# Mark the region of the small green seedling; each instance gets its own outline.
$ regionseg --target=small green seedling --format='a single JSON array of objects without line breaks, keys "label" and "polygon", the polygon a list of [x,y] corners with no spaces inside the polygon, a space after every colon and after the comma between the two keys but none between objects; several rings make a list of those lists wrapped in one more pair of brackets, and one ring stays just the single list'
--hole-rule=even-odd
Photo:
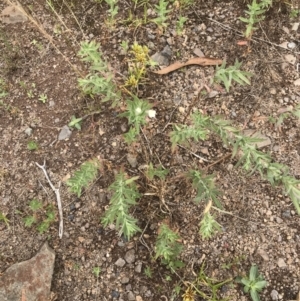
[{"label": "small green seedling", "polygon": [[116,228],[119,232],[119,235],[124,235],[128,240],[136,233],[142,231],[137,225],[137,221],[130,213],[130,208],[136,204],[136,200],[140,197],[135,181],[140,177],[133,177],[128,179],[123,171],[116,175],[115,180],[109,187],[108,190],[112,192],[112,198],[111,196],[109,207],[104,216],[101,220],[101,222],[105,227],[111,224],[115,223]]},{"label": "small green seedling", "polygon": [[155,259],[160,258],[162,263],[172,270],[175,270],[184,266],[184,263],[178,259],[181,252],[182,252],[183,248],[182,244],[179,243],[181,237],[175,232],[167,225],[164,223],[162,223],[159,229],[155,247]]},{"label": "small green seedling", "polygon": [[37,225],[37,229],[40,234],[42,234],[48,230],[50,226],[51,223],[55,221],[55,214],[53,206],[51,205],[47,206],[45,214],[42,210],[43,206],[42,202],[36,199],[32,199],[29,204],[29,208],[32,214],[28,216],[26,216],[23,220],[26,227],[31,227],[35,224],[37,224],[41,220],[40,224]]},{"label": "small green seedling", "polygon": [[188,19],[188,18],[181,16],[180,16],[176,24],[176,31],[177,35],[182,35],[184,26],[184,24]]},{"label": "small green seedling", "polygon": [[9,220],[4,213],[0,212],[0,222],[3,221],[6,225],[9,229]]},{"label": "small green seedling", "polygon": [[259,296],[259,292],[264,288],[267,286],[267,281],[264,280],[263,276],[258,273],[258,268],[256,265],[252,265],[250,269],[249,276],[249,277],[246,276],[242,278],[238,278],[237,281],[238,282],[244,285],[244,290],[245,294],[250,292],[251,297],[253,301],[258,301],[260,300]]},{"label": "small green seedling", "polygon": [[250,83],[249,78],[253,75],[250,73],[245,71],[241,71],[240,68],[242,63],[238,62],[238,60],[236,60],[234,65],[226,68],[226,62],[224,61],[221,66],[217,66],[214,78],[214,82],[215,81],[219,83],[223,83],[227,92],[229,92],[229,90],[232,84],[232,81],[235,81],[240,84],[243,85],[247,84],[250,85]]},{"label": "small green seedling", "polygon": [[92,271],[92,272],[95,276],[97,279],[99,277],[101,270],[101,268],[97,266],[98,267],[94,267]]},{"label": "small green seedling", "polygon": [[31,151],[37,150],[38,148],[38,144],[34,141],[29,141],[27,144],[27,149]]},{"label": "small green seedling", "polygon": [[144,270],[144,274],[147,276],[145,277],[152,278],[152,271],[150,267],[148,265]]},{"label": "small green seedling", "polygon": [[45,94],[40,94],[38,99],[43,103],[45,104],[47,101],[47,95]]},{"label": "small green seedling", "polygon": [[121,43],[121,45],[120,45],[122,49],[124,54],[126,54],[127,53],[129,49],[129,45],[128,41],[124,41],[124,39]]},{"label": "small green seedling", "polygon": [[252,3],[247,5],[248,6],[248,10],[244,12],[248,15],[248,18],[240,17],[241,21],[247,24],[245,33],[244,34],[245,38],[250,39],[253,33],[253,31],[257,28],[253,26],[264,19],[264,15],[265,13],[272,4],[272,0],[263,0],[259,2],[255,0],[253,0]]},{"label": "small green seedling", "polygon": [[75,172],[73,176],[69,179],[68,179],[66,183],[69,188],[70,192],[74,193],[79,197],[81,196],[83,188],[87,188],[96,178],[97,174],[98,174],[99,162],[97,159],[93,159],[86,162],[81,165],[80,169]]},{"label": "small green seedling", "polygon": [[164,0],[159,0],[159,4],[157,5],[155,5],[155,10],[157,17],[154,19],[151,20],[161,29],[163,29],[167,27],[168,25],[167,21],[169,18],[168,13],[172,11],[168,9],[167,8],[169,4],[170,3]]},{"label": "small green seedling", "polygon": [[71,118],[71,120],[68,125],[68,126],[72,128],[76,128],[77,130],[81,130],[81,126],[82,118],[77,118],[73,115]]},{"label": "small green seedling", "polygon": [[153,180],[155,176],[161,179],[162,180],[164,180],[167,175],[169,171],[169,170],[161,168],[163,167],[161,166],[156,167],[158,168],[154,168],[152,163],[150,163],[146,171],[146,175],[149,180],[151,181]]}]

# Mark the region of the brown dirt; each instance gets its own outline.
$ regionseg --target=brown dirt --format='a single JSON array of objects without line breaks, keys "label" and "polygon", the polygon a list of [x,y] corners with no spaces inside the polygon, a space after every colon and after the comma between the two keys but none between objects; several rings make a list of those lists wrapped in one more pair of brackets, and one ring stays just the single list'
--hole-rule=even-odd
[{"label": "brown dirt", "polygon": [[[43,0],[32,1],[22,0],[22,4],[53,38],[57,50],[33,23],[29,22],[0,25],[0,76],[7,84],[8,95],[0,108],[0,210],[10,219],[10,228],[0,223],[1,238],[0,249],[0,273],[14,263],[31,258],[46,239],[57,254],[52,289],[58,300],[127,300],[131,296],[141,296],[143,300],[182,300],[183,291],[173,299],[172,294],[176,284],[183,286],[181,280],[193,282],[204,260],[207,275],[222,280],[246,274],[255,262],[268,282],[268,287],[261,293],[261,300],[271,300],[271,291],[276,290],[279,294],[279,300],[295,300],[300,288],[300,217],[296,214],[289,198],[283,195],[281,187],[273,187],[257,174],[247,175],[239,168],[233,167],[237,160],[229,157],[206,168],[230,152],[216,137],[187,146],[188,150],[180,148],[172,154],[168,133],[172,130],[166,123],[181,122],[193,101],[197,88],[203,83],[209,84],[215,68],[192,66],[164,76],[149,74],[146,83],[139,89],[139,97],[150,100],[157,112],[157,118],[148,122],[138,143],[128,148],[122,137],[127,126],[127,120],[118,116],[122,109],[111,108],[97,97],[93,99],[82,94],[77,85],[78,73],[85,74],[88,68],[77,57],[80,41],[87,39],[100,43],[105,56],[121,82],[127,66],[119,45],[124,40],[150,46],[151,54],[163,49],[171,40],[172,62],[194,57],[193,50],[199,47],[207,56],[225,59],[232,65],[236,59],[243,62],[243,69],[254,74],[250,86],[234,85],[229,93],[221,92],[216,98],[202,99],[194,106],[211,115],[221,115],[238,127],[259,130],[271,139],[271,145],[263,150],[270,153],[275,161],[288,165],[293,176],[300,178],[299,122],[293,118],[286,119],[279,132],[268,120],[269,116],[278,116],[277,110],[300,103],[300,89],[292,83],[300,76],[294,65],[284,63],[284,55],[292,54],[300,64],[299,49],[291,51],[275,46],[285,41],[294,41],[300,46],[300,31],[291,31],[292,25],[300,20],[290,18],[290,8],[286,3],[276,2],[255,33],[250,52],[236,44],[245,28],[243,23],[237,20],[242,15],[246,5],[243,1],[197,1],[182,13],[188,17],[183,36],[173,36],[177,11],[173,9],[170,24],[165,33],[161,35],[153,22],[136,28],[120,21],[127,19],[132,5],[121,0],[117,26],[112,30],[105,24],[107,5],[89,1],[73,1],[68,4],[80,24],[81,30],[64,1],[52,1],[70,30],[55,35],[52,28],[60,22]],[[139,227],[144,230],[142,239],[138,234],[128,243],[111,228],[104,229],[100,223],[109,199],[108,186],[114,181],[114,174],[122,166],[129,176],[141,176],[138,182],[140,193],[157,192],[149,184],[138,167],[151,162],[171,169],[164,190],[164,198],[170,209],[170,214],[164,213],[158,196],[143,195],[133,213],[139,221]],[[23,219],[29,213],[28,202],[34,198],[56,206],[55,196],[35,162],[41,164],[46,160],[47,170],[55,187],[68,175],[72,175],[84,161],[96,157],[102,158],[104,165],[97,180],[79,198],[70,194],[64,182],[60,189],[63,204],[65,231],[62,239],[58,239],[58,217],[46,233],[40,235],[35,227],[25,228]],[[233,215],[216,213],[217,220],[223,226],[223,231],[210,240],[203,241],[197,232],[204,204],[197,205],[192,201],[195,194],[190,184],[179,175],[192,167],[203,169],[216,176],[216,182],[223,194],[221,198],[225,209]],[[152,258],[159,223],[166,218],[170,219],[171,226],[180,234],[185,248],[181,258],[186,266],[175,275]],[[81,131],[74,130],[68,141],[56,141],[60,129],[70,121],[72,115],[79,117],[96,110],[102,111],[84,120]],[[222,287],[221,296],[230,296],[228,300],[250,300],[239,285],[233,284]],[[132,248],[135,252],[135,261],[119,268],[114,263]],[[137,156],[137,168],[131,167],[126,158],[128,152]],[[28,151],[27,145],[32,139],[38,143],[38,151]],[[99,280],[93,275],[92,268],[101,267]],[[149,279],[143,272],[149,266],[154,274]],[[37,99],[43,93],[47,95],[47,103],[43,103]],[[279,258],[285,259],[286,267],[278,267]],[[139,8],[134,12],[137,17],[143,15],[143,8]],[[195,157],[189,150],[205,158],[208,162]],[[33,131],[30,137],[24,131],[30,127]],[[200,30],[200,24],[205,24],[206,30]],[[7,5],[2,2],[0,6],[1,11]]]}]

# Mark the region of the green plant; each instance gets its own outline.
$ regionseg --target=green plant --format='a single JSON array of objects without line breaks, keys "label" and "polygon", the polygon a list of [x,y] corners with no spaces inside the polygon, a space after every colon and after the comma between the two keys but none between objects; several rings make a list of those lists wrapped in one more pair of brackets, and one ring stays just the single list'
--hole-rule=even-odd
[{"label": "green plant", "polygon": [[145,173],[147,178],[151,181],[153,180],[155,176],[161,179],[161,180],[165,180],[165,178],[169,172],[169,170],[165,169],[164,170],[160,164],[157,168],[154,168],[152,163],[150,162],[149,166],[147,168],[146,173]]},{"label": "green plant", "polygon": [[244,71],[242,71],[239,69],[242,63],[238,62],[238,60],[236,60],[234,65],[226,68],[226,61],[223,62],[221,66],[217,66],[214,78],[214,82],[215,81],[219,83],[223,83],[227,92],[229,92],[229,90],[232,84],[232,81],[236,81],[238,83],[242,85],[246,84],[250,85],[250,83],[249,79],[252,75],[251,73]]},{"label": "green plant", "polygon": [[129,53],[131,54],[131,57],[128,59],[129,63],[129,76],[125,82],[125,86],[134,87],[132,88],[137,88],[140,83],[144,78],[146,74],[146,67],[149,66],[153,66],[157,64],[149,58],[149,50],[147,46],[142,46],[140,45],[136,42],[134,42]]},{"label": "green plant", "polygon": [[250,39],[253,33],[253,31],[257,28],[253,26],[264,19],[264,15],[267,10],[272,4],[272,0],[263,0],[259,2],[255,0],[253,0],[252,3],[247,5],[249,9],[244,12],[249,16],[246,18],[242,17],[238,18],[243,22],[247,24],[245,33],[244,34],[247,39]]},{"label": "green plant", "polygon": [[176,31],[177,35],[181,35],[183,31],[184,25],[184,24],[188,19],[188,18],[181,16],[179,16],[179,18],[176,24]]},{"label": "green plant", "polygon": [[6,85],[4,80],[0,78],[0,98],[3,98],[7,96],[8,94],[6,90]]},{"label": "green plant", "polygon": [[99,166],[99,161],[96,159],[91,159],[81,165],[80,169],[76,171],[72,177],[66,181],[67,186],[69,186],[69,188],[70,192],[74,193],[79,197],[81,196],[83,188],[87,188],[95,179],[97,175]]},{"label": "green plant", "polygon": [[29,141],[27,144],[27,149],[31,151],[37,150],[38,148],[38,144],[34,141]]},{"label": "green plant", "polygon": [[147,102],[149,101],[142,100],[138,98],[135,96],[133,96],[133,100],[127,100],[126,105],[127,103],[126,112],[123,113],[118,116],[122,117],[126,117],[128,119],[128,123],[134,127],[126,134],[124,136],[126,142],[134,141],[137,135],[139,134],[140,130],[140,126],[144,125],[146,122],[146,117],[151,107],[151,105]]},{"label": "green plant", "polygon": [[215,185],[214,175],[204,175],[204,173],[198,170],[190,170],[187,174],[187,178],[192,180],[192,184],[194,189],[196,189],[197,193],[197,197],[193,200],[197,203],[198,203],[203,200],[207,202],[211,200],[215,203],[217,207],[222,208],[222,206],[219,200],[218,201],[218,196],[221,194]]},{"label": "green plant", "polygon": [[40,94],[38,99],[43,103],[46,103],[47,99],[47,95],[45,94]]},{"label": "green plant", "polygon": [[250,292],[251,297],[253,301],[258,301],[260,300],[259,296],[259,292],[264,288],[267,286],[267,281],[264,280],[263,276],[258,273],[258,269],[256,265],[252,265],[250,269],[249,276],[249,277],[246,276],[242,278],[238,278],[237,281],[238,282],[244,285],[244,290],[245,294]]},{"label": "green plant", "polygon": [[43,206],[42,202],[36,199],[34,199],[29,202],[29,208],[31,212],[31,215],[26,216],[23,220],[26,227],[30,227],[36,224],[40,221],[40,222],[37,226],[37,228],[38,232],[42,234],[43,233],[49,229],[51,223],[55,221],[55,214],[53,206],[51,205],[47,206],[45,214],[42,210]]},{"label": "green plant", "polygon": [[181,262],[178,258],[184,247],[179,243],[180,237],[177,233],[170,229],[170,227],[164,223],[162,223],[159,228],[155,246],[155,259],[161,258],[162,263],[172,270],[175,270],[184,266],[183,262]]},{"label": "green plant", "polygon": [[9,229],[9,220],[6,215],[2,212],[0,212],[0,221],[3,221],[6,225]]},{"label": "green plant", "polygon": [[120,45],[123,50],[124,54],[126,54],[127,53],[129,49],[129,45],[128,41],[124,41],[124,39],[121,43],[121,45]]},{"label": "green plant", "polygon": [[115,18],[118,13],[118,10],[119,8],[117,4],[118,4],[118,0],[105,0],[105,1],[109,6],[109,7],[108,11],[107,11],[109,15],[108,24],[112,26],[113,25],[114,25],[116,21]]},{"label": "green plant", "polygon": [[130,215],[129,211],[132,206],[136,204],[136,201],[140,196],[135,183],[138,177],[127,179],[124,173],[122,171],[116,175],[115,180],[107,189],[113,193],[109,203],[109,207],[101,221],[104,226],[115,223],[120,235],[124,234],[126,238],[130,239],[136,232],[141,231],[137,224],[137,220]]},{"label": "green plant", "polygon": [[293,8],[292,10],[291,8],[290,14],[290,18],[292,18],[293,19],[298,17],[299,14],[300,16],[300,9],[297,9]]},{"label": "green plant", "polygon": [[219,281],[213,278],[208,277],[205,273],[204,267],[204,263],[203,263],[199,272],[194,282],[190,283],[186,282],[187,287],[182,297],[183,297],[183,301],[190,301],[195,300],[194,298],[198,295],[205,300],[212,301],[225,301],[229,299],[230,298],[222,299],[218,298],[218,293],[222,286],[230,282],[232,282],[232,279],[228,279],[224,281],[219,282]]},{"label": "green plant", "polygon": [[77,129],[77,130],[81,130],[81,126],[82,118],[77,118],[73,115],[71,118],[71,120],[68,125],[69,127],[73,128],[73,127]]},{"label": "green plant", "polygon": [[100,274],[101,270],[101,268],[97,266],[98,267],[93,267],[92,273],[94,274],[96,278],[98,278]]},{"label": "green plant", "polygon": [[168,13],[172,10],[168,10],[167,8],[169,4],[170,3],[164,0],[159,0],[159,4],[157,5],[155,5],[155,10],[157,17],[154,19],[152,19],[152,23],[153,22],[161,29],[163,29],[167,27],[168,25],[167,21],[169,18]]},{"label": "green plant", "polygon": [[148,265],[144,270],[144,274],[147,276],[145,277],[152,278],[152,271],[150,267]]},{"label": "green plant", "polygon": [[82,42],[80,50],[78,54],[83,62],[90,64],[90,71],[88,75],[83,79],[78,79],[79,86],[84,93],[92,96],[99,95],[103,97],[102,100],[103,102],[112,101],[112,106],[116,106],[120,98],[120,94],[114,81],[114,77],[107,64],[103,58],[101,52],[99,51],[100,45],[94,41],[89,42]]}]

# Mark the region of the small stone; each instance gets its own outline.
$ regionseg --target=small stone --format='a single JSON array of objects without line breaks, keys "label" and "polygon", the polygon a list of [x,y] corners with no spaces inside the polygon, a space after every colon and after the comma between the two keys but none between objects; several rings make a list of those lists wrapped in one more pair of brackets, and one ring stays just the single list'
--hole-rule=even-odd
[{"label": "small stone", "polygon": [[292,27],[292,31],[297,31],[299,27],[300,23],[298,22],[296,23],[294,23]]},{"label": "small stone", "polygon": [[203,52],[198,48],[195,48],[193,51],[193,53],[199,57],[204,57],[205,56]]},{"label": "small stone", "polygon": [[50,290],[54,266],[55,256],[55,252],[45,243],[37,254],[29,260],[14,264],[1,274],[0,281],[0,301],[9,300],[26,300],[46,300],[50,300]]},{"label": "small stone", "polygon": [[206,38],[207,42],[209,42],[213,39],[211,38],[213,37],[207,36],[207,40]]},{"label": "small stone", "polygon": [[121,282],[122,284],[126,284],[129,283],[129,278],[125,276],[121,278]]},{"label": "small stone", "polygon": [[142,264],[140,261],[135,268],[135,272],[140,273],[141,273],[142,269]]},{"label": "small stone", "polygon": [[56,103],[52,100],[50,101],[49,102],[49,107],[53,107],[55,104]]},{"label": "small stone", "polygon": [[298,79],[294,81],[294,85],[296,86],[300,86],[300,78],[298,78]]},{"label": "small stone", "polygon": [[115,262],[115,265],[119,267],[123,267],[126,263],[124,259],[120,258]]},{"label": "small stone", "polygon": [[32,128],[29,127],[25,129],[25,133],[27,136],[31,136],[32,134],[32,130],[33,132]]},{"label": "small stone", "polygon": [[275,95],[277,92],[275,88],[271,88],[269,92],[271,93],[269,94]]},{"label": "small stone", "polygon": [[78,237],[78,241],[82,243],[83,242],[85,241],[85,238],[83,237]]},{"label": "small stone", "polygon": [[172,56],[172,52],[168,44],[161,52],[158,52],[151,56],[151,59],[157,63],[162,66],[168,66],[169,64],[169,62]]},{"label": "small stone", "polygon": [[136,301],[143,301],[142,297],[140,296],[136,296]]},{"label": "small stone", "polygon": [[279,258],[277,262],[277,263],[279,267],[279,268],[283,268],[287,267],[287,266],[283,258]]},{"label": "small stone", "polygon": [[284,56],[285,61],[289,63],[294,65],[296,62],[296,57],[294,55],[288,54]]},{"label": "small stone", "polygon": [[262,249],[258,249],[257,253],[264,259],[262,260],[269,261],[269,257],[266,251]]},{"label": "small stone", "polygon": [[58,136],[58,139],[59,141],[69,139],[72,133],[72,132],[66,124],[65,126],[63,126]]},{"label": "small stone", "polygon": [[284,221],[279,217],[276,217],[276,221],[279,225],[280,224]]},{"label": "small stone", "polygon": [[272,290],[271,293],[271,299],[275,301],[278,300],[279,300],[279,295],[278,291],[274,290]]},{"label": "small stone", "polygon": [[211,91],[210,91],[207,97],[209,98],[213,98],[217,96],[219,93],[218,91],[213,90]]},{"label": "small stone", "polygon": [[118,291],[114,290],[112,290],[111,293],[112,298],[117,298],[121,295],[120,294]]},{"label": "small stone", "polygon": [[126,262],[130,264],[130,263],[134,263],[135,259],[135,251],[136,250],[132,249],[128,251],[127,251],[124,258],[125,258]]},{"label": "small stone", "polygon": [[233,166],[234,168],[233,164],[230,163],[229,165],[228,163],[227,170],[230,171],[233,169]]},{"label": "small stone", "polygon": [[137,161],[137,157],[134,155],[129,153],[128,155],[127,153],[127,160],[131,166],[131,167],[136,168],[138,163]]},{"label": "small stone", "polygon": [[111,145],[114,147],[118,146],[117,145],[117,144],[114,140],[114,143],[113,141]]},{"label": "small stone", "polygon": [[185,112],[185,108],[184,107],[180,107],[178,108],[179,112],[183,114]]},{"label": "small stone", "polygon": [[131,291],[129,291],[127,297],[128,297],[128,301],[135,301],[136,299],[134,293]]}]

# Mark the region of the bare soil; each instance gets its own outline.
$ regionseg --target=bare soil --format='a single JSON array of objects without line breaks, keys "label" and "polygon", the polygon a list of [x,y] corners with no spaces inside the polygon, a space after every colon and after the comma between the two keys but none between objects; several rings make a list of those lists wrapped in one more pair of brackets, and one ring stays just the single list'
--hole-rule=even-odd
[{"label": "bare soil", "polygon": [[[269,121],[270,116],[278,118],[280,112],[300,103],[300,88],[293,83],[300,75],[296,67],[300,60],[300,29],[292,30],[293,24],[299,22],[299,18],[290,18],[291,4],[276,1],[254,33],[250,48],[238,45],[246,25],[237,19],[245,14],[246,4],[242,1],[196,1],[181,13],[188,18],[182,35],[176,35],[176,19],[180,12],[172,7],[170,23],[163,34],[152,22],[137,27],[126,21],[131,10],[134,17],[142,18],[144,11],[143,7],[134,8],[132,3],[120,0],[116,27],[110,28],[106,23],[108,5],[92,1],[52,1],[57,12],[69,29],[64,28],[58,18],[43,0],[32,1],[22,0],[21,5],[44,29],[52,39],[52,43],[38,27],[29,20],[21,23],[0,25],[0,76],[6,83],[9,95],[3,99],[0,108],[0,209],[10,221],[10,228],[1,221],[0,273],[13,264],[31,258],[46,239],[57,254],[52,289],[56,300],[180,300],[189,282],[194,282],[203,262],[207,275],[220,281],[247,274],[252,264],[257,264],[269,285],[261,294],[261,300],[296,300],[300,287],[300,220],[289,198],[284,195],[281,187],[273,187],[256,173],[248,175],[235,165],[237,161],[217,137],[180,148],[172,153],[169,135],[173,123],[182,122],[190,110],[199,109],[211,116],[221,115],[238,127],[262,132],[272,143],[263,149],[272,155],[275,161],[288,165],[292,176],[300,178],[300,140],[299,121],[292,117],[286,118],[280,128]],[[97,40],[120,84],[126,75],[127,63],[120,46],[122,40],[148,46],[152,54],[161,51],[168,43],[172,51],[171,62],[184,61],[195,56],[194,51],[198,47],[206,56],[225,59],[230,66],[237,59],[243,63],[243,69],[253,74],[250,86],[234,85],[227,94],[223,87],[211,85],[215,67],[191,66],[163,76],[148,73],[146,82],[139,88],[138,97],[150,100],[157,113],[156,118],[148,121],[138,142],[129,147],[124,141],[123,135],[128,129],[127,119],[118,117],[123,108],[112,108],[98,97],[92,98],[83,95],[78,87],[78,77],[87,74],[87,66],[82,63],[77,55],[82,40]],[[140,176],[138,182],[139,190],[143,195],[132,213],[143,230],[130,241],[120,237],[113,227],[103,228],[100,222],[110,198],[107,188],[114,180],[114,175],[122,167],[129,176]],[[198,232],[204,203],[197,205],[193,202],[195,191],[181,175],[193,167],[215,175],[217,185],[222,192],[221,200],[225,210],[231,214],[215,213],[216,218],[223,230],[210,240],[203,240]],[[52,182],[57,187],[61,181],[60,191],[63,205],[65,230],[62,240],[58,236],[58,218],[44,234],[39,234],[36,227],[24,227],[24,217],[30,213],[28,205],[31,199],[41,200],[47,207],[50,203],[56,208],[55,196],[41,171],[35,163],[43,164],[44,159]],[[166,219],[180,235],[185,248],[180,258],[186,266],[174,274],[158,261],[153,260],[155,242],[159,224]],[[102,158],[103,166],[96,181],[78,198],[69,192],[64,180],[78,169],[83,162],[94,157]],[[171,171],[165,183],[155,182],[149,185],[143,174],[142,166],[150,163],[163,165]],[[73,115],[79,117],[98,110],[99,114],[93,114],[84,120],[81,131],[74,129],[69,140],[56,141],[61,128],[69,123]],[[220,289],[219,296],[231,300],[252,300],[238,283],[232,282]],[[213,98],[203,97],[194,103],[197,90],[204,83],[214,90],[220,93]],[[132,249],[135,257],[121,268],[114,263]],[[284,42],[294,42],[297,46],[291,50],[277,46]],[[138,164],[134,168],[127,160],[128,153],[135,156]],[[38,150],[30,151],[27,146],[29,141],[36,141]],[[293,64],[287,63],[285,55],[292,55],[297,61]],[[99,278],[93,275],[93,267],[101,267]],[[38,99],[41,94],[48,95],[45,104]],[[178,295],[173,295],[176,284],[182,289]],[[152,272],[152,278],[144,274],[147,266]],[[153,9],[155,2],[150,0],[148,15]],[[162,194],[170,212],[160,202]],[[7,5],[5,1],[0,3],[1,12]],[[32,129],[32,134],[28,136],[28,128]],[[194,300],[203,300],[197,295]]]}]

